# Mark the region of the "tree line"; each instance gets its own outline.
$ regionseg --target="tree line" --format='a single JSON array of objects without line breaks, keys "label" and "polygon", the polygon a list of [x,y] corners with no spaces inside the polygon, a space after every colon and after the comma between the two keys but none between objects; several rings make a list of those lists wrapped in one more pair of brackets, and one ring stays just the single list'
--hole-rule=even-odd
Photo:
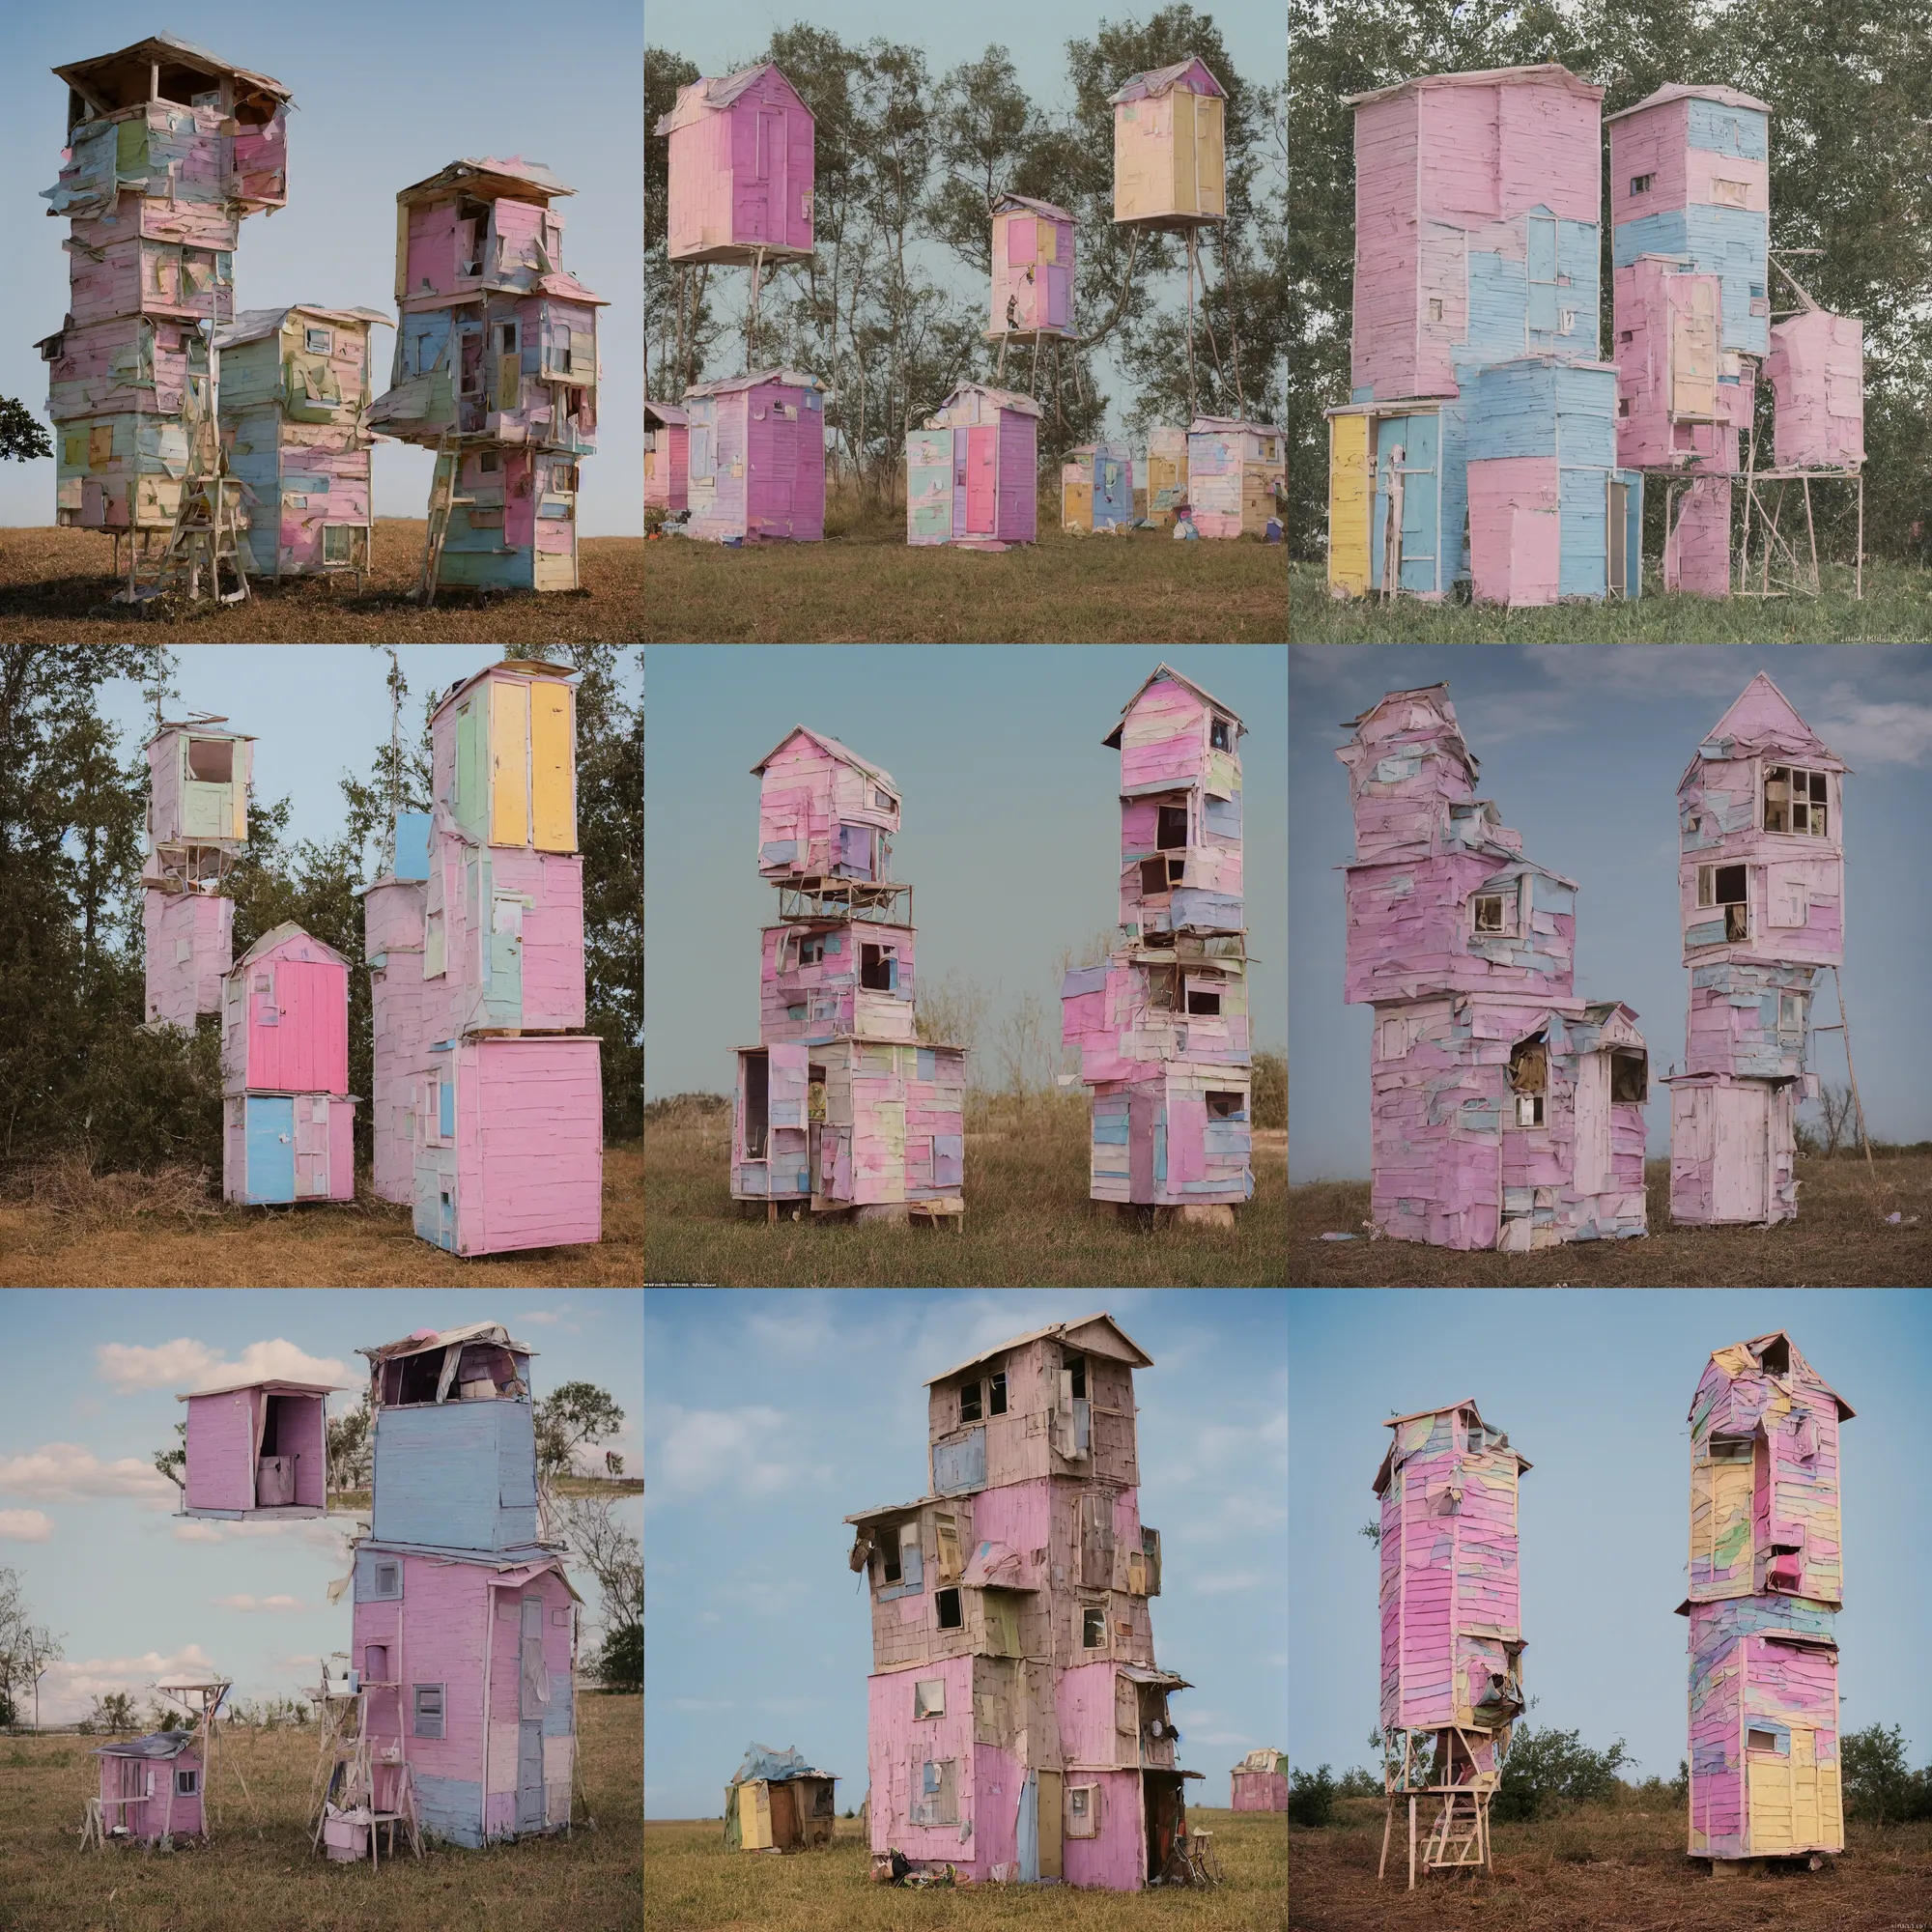
[{"label": "tree line", "polygon": [[[1822,306],[1863,322],[1865,354],[1864,547],[1876,556],[1923,556],[1932,506],[1932,14],[1886,0],[1289,0],[1294,202],[1284,291],[1290,350],[1288,534],[1293,555],[1319,559],[1327,524],[1327,428],[1322,409],[1349,401],[1354,225],[1353,115],[1342,99],[1420,74],[1556,62],[1605,90],[1602,114],[1616,114],[1669,82],[1735,87],[1770,103],[1770,225],[1772,249],[1822,249],[1796,259],[1795,272]],[[1611,354],[1612,233],[1605,220],[1600,288],[1605,357]],[[1821,520],[1835,526],[1853,513],[1847,492],[1817,492]],[[1646,493],[1646,549],[1662,551],[1662,491]],[[1758,387],[1760,447],[1770,437],[1770,386]],[[1774,270],[1773,311],[1798,305]]]},{"label": "tree line", "polygon": [[[1200,252],[1209,287],[1197,320],[1196,388],[1201,412],[1282,420],[1288,300],[1286,88],[1252,81],[1238,72],[1211,17],[1183,3],[1166,6],[1145,22],[1108,23],[1065,47],[1074,107],[1056,114],[1030,98],[1003,45],[935,77],[919,46],[875,38],[858,45],[804,22],[782,28],[731,70],[775,61],[815,117],[814,261],[767,270],[750,366],[796,365],[831,384],[825,421],[837,435],[836,459],[873,496],[889,494],[902,468],[904,440],[960,381],[993,382],[998,366],[983,290],[963,300],[943,285],[932,264],[949,256],[981,278],[990,275],[990,208],[1008,191],[1052,202],[1075,215],[1078,255],[1075,319],[1092,336],[1117,315],[1107,335],[1137,392],[1125,418],[1130,430],[1188,419],[1188,363],[1183,314],[1155,300],[1154,278],[1185,263],[1179,237],[1142,233],[1128,287],[1129,231],[1112,223],[1114,112],[1107,98],[1131,74],[1200,55],[1225,88],[1228,220],[1206,230]],[[745,363],[747,344],[728,340],[721,291],[748,285],[749,270],[685,270],[668,260],[668,142],[653,130],[699,70],[673,50],[645,48],[645,238],[646,394],[676,404],[712,358],[734,375]],[[1009,350],[1001,383],[1041,401],[1041,464],[1098,435],[1110,399],[1099,391],[1089,348],[1060,353]]]},{"label": "tree line", "polygon": [[[97,689],[109,678],[134,679],[163,708],[176,696],[174,654],[140,644],[0,644],[0,1171],[78,1149],[97,1172],[201,1167],[217,1176],[222,1162],[219,1016],[204,1016],[194,1033],[141,1030],[145,1009],[141,875],[149,774],[142,747],[123,745],[98,707]],[[587,1029],[602,1037],[606,1137],[617,1141],[641,1134],[642,989],[642,718],[622,688],[617,646],[572,646],[578,670],[579,835],[583,855]],[[344,772],[345,829],[333,838],[290,840],[287,798],[251,799],[248,844],[222,888],[234,900],[234,956],[276,924],[293,920],[349,959],[350,1092],[372,1092],[372,1015],[360,897],[371,847],[386,829],[392,784],[401,810],[429,809],[428,714],[438,693],[426,694],[419,736],[375,747],[361,773]],[[371,1157],[368,1107],[356,1116],[357,1157]],[[564,657],[559,647],[517,646],[509,655]],[[389,676],[399,702],[409,690],[392,656]]]}]

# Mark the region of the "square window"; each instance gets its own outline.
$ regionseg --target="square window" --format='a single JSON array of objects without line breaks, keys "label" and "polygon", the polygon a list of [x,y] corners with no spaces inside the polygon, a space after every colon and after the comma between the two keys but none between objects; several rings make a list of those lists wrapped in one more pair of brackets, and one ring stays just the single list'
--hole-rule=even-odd
[{"label": "square window", "polygon": [[486,449],[479,454],[479,470],[483,472],[498,472],[501,469],[501,461],[499,452]]},{"label": "square window", "polygon": [[1478,894],[1473,898],[1473,929],[1478,933],[1503,933],[1512,929],[1514,922],[1508,915],[1514,911],[1512,895],[1501,894]]},{"label": "square window", "polygon": [[1516,1103],[1517,1113],[1516,1124],[1520,1127],[1542,1127],[1545,1123],[1545,1095],[1539,1094],[1518,1094]]},{"label": "square window", "polygon": [[1186,993],[1186,1011],[1192,1015],[1217,1016],[1222,1009],[1219,991],[1208,991],[1190,987]]},{"label": "square window", "polygon": [[957,1588],[940,1589],[936,1594],[938,1627],[942,1630],[956,1630],[963,1627],[963,1620],[960,1592]]},{"label": "square window", "polygon": [[412,1735],[419,1738],[442,1739],[444,1735],[443,1685],[417,1684],[413,1687],[413,1715]]},{"label": "square window", "polygon": [[1188,819],[1187,807],[1183,804],[1178,806],[1162,804],[1157,810],[1156,850],[1183,849],[1187,846]]},{"label": "square window", "polygon": [[348,564],[352,559],[352,525],[327,525],[323,529],[323,560],[326,564],[332,563]]},{"label": "square window", "polygon": [[198,1788],[198,1771],[192,1768],[185,1768],[175,1771],[175,1791],[177,1796],[194,1796]]},{"label": "square window", "polygon": [[897,802],[892,795],[882,789],[874,787],[873,802],[874,809],[889,812],[897,810]]},{"label": "square window", "polygon": [[332,330],[325,327],[304,327],[304,348],[307,353],[329,354],[332,350]]},{"label": "square window", "polygon": [[915,1720],[945,1716],[946,1706],[944,1679],[915,1681]]},{"label": "square window", "polygon": [[1165,860],[1157,856],[1141,861],[1141,890],[1143,896],[1155,896],[1167,892],[1167,868]]},{"label": "square window", "polygon": [[1245,1110],[1244,1104],[1245,1096],[1239,1092],[1209,1092],[1206,1095],[1207,1113],[1209,1120],[1227,1120],[1243,1118]]},{"label": "square window", "polygon": [[980,1385],[977,1379],[962,1384],[959,1391],[959,1418],[961,1423],[980,1421],[981,1417]]},{"label": "square window", "polygon": [[1631,178],[1629,191],[1632,197],[1649,192],[1655,184],[1655,171],[1644,173]]}]

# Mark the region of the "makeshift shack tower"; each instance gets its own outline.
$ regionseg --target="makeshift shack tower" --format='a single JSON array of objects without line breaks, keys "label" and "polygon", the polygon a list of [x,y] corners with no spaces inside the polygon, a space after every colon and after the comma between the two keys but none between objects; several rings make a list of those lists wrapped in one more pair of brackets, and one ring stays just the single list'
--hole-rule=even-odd
[{"label": "makeshift shack tower", "polygon": [[1467,578],[1476,597],[1515,605],[1637,594],[1640,584],[1641,474],[1618,468],[1616,368],[1600,359],[1601,91],[1555,63],[1419,77],[1355,97],[1356,228],[1350,403],[1327,412],[1331,427],[1329,586],[1335,596],[1413,594],[1437,601]]},{"label": "makeshift shack tower", "polygon": [[377,1185],[386,1198],[413,1201],[415,1233],[439,1246],[464,1255],[598,1241],[601,1233],[602,1101],[599,1038],[583,1032],[585,990],[582,857],[578,843],[573,671],[538,661],[505,660],[450,688],[431,716],[434,813],[399,816],[393,867],[365,895],[365,945],[372,976]]},{"label": "makeshift shack tower", "polygon": [[359,1857],[367,1833],[385,1821],[412,1819],[443,1840],[473,1848],[495,1840],[569,1827],[576,1744],[577,1594],[566,1577],[561,1547],[544,1540],[539,1516],[529,1349],[488,1321],[440,1332],[424,1330],[363,1353],[370,1361],[370,1406],[375,1422],[371,1533],[355,1543],[353,1655],[361,1720],[338,1748],[318,1825],[335,1856]]},{"label": "makeshift shack tower", "polygon": [[390,388],[369,410],[369,426],[437,452],[418,595],[428,602],[440,584],[546,591],[578,589],[577,522],[581,459],[594,451],[599,385],[597,310],[606,303],[562,268],[563,216],[553,204],[574,193],[546,166],[515,156],[458,159],[397,195],[396,299],[400,316]]},{"label": "makeshift shack tower", "polygon": [[1502,825],[1496,805],[1474,795],[1479,764],[1462,737],[1445,685],[1390,694],[1350,724],[1354,736],[1336,755],[1350,769],[1356,848],[1347,872],[1347,1002],[1372,1004],[1372,1216],[1386,1234],[1438,1245],[1517,1251],[1569,1241],[1632,1236],[1647,1232],[1643,1162],[1648,1057],[1633,1009],[1617,1002],[1585,1002],[1573,997],[1576,884],[1524,858],[1520,834]]},{"label": "makeshift shack tower", "polygon": [[1150,1600],[1161,1590],[1160,1534],[1140,1521],[1133,1372],[1152,1362],[1105,1313],[1019,1335],[929,1380],[929,1478],[921,1498],[856,1514],[851,1568],[866,1573],[871,1604],[874,1662],[868,1688],[869,1842],[875,1861],[896,1850],[917,1867],[953,1866],[976,1882],[1048,1881],[1135,1890],[1164,1872],[1177,1838],[1187,1833],[1182,1781],[1202,1774],[1178,1769],[1168,1696],[1186,1682],[1154,1664]]},{"label": "makeshift shack tower", "polygon": [[151,777],[146,827],[149,852],[141,876],[144,892],[145,1024],[193,1031],[198,1015],[221,1010],[221,980],[231,965],[234,900],[219,890],[247,839],[246,810],[254,738],[220,728],[227,721],[205,713],[189,723],[161,722],[145,748]]},{"label": "makeshift shack tower", "polygon": [[1782,1330],[1720,1349],[1710,1357],[1691,1406],[1690,1591],[1677,1612],[1690,1620],[1690,1812],[1688,1852],[1713,1861],[1841,1852],[1844,1848],[1834,1618],[1842,1601],[1839,1424],[1856,1413],[1816,1373]]},{"label": "makeshift shack tower", "polygon": [[1666,1078],[1671,1093],[1671,1213],[1678,1221],[1769,1223],[1797,1216],[1794,1113],[1801,1098],[1816,1097],[1819,1082],[1808,1052],[1812,1034],[1843,1028],[1842,987],[1836,1027],[1816,1027],[1810,1006],[1826,970],[1837,980],[1843,955],[1844,869],[1841,815],[1845,764],[1826,747],[1764,672],[1759,672],[1700,744],[1680,783],[1680,918],[1691,985],[1684,1072]]},{"label": "makeshift shack tower", "polygon": [[892,776],[833,739],[800,725],[751,769],[760,780],[759,872],[779,893],[779,921],[761,935],[759,1043],[737,1049],[731,1159],[731,1197],[764,1204],[771,1220],[781,1211],[839,1212],[858,1220],[954,1219],[962,1227],[964,1047],[922,1040],[917,1032],[912,887],[891,880],[891,838],[899,825],[899,790]]},{"label": "makeshift shack tower", "polygon": [[237,552],[242,485],[224,469],[217,432],[218,366],[210,336],[235,314],[233,257],[242,217],[286,204],[286,86],[163,33],[113,53],[53,70],[68,84],[68,143],[58,184],[44,192],[50,216],[69,218],[70,306],[61,327],[37,345],[49,367],[49,412],[56,430],[57,523],[114,532],[117,575],[122,532],[129,536],[128,601],[136,595],[136,553],[144,569],[160,536],[158,574],[145,589],[172,581],[177,561],[188,594],[246,595],[245,564]]},{"label": "makeshift shack tower", "polygon": [[1520,1475],[1533,1466],[1467,1401],[1389,1420],[1393,1435],[1373,1488],[1380,1502],[1380,1727],[1387,1805],[1378,1883],[1383,1873],[1399,1800],[1406,1800],[1409,1889],[1416,1877],[1418,1800],[1429,1827],[1420,1852],[1422,1870],[1490,1865],[1489,1809],[1509,1747],[1511,1728],[1522,1711],[1517,1505]]},{"label": "makeshift shack tower", "polygon": [[831,1846],[836,1830],[835,1776],[809,1767],[794,1747],[779,1753],[753,1742],[725,1790],[724,1839],[727,1848],[752,1851],[772,1850],[781,1853]]},{"label": "makeshift shack tower", "polygon": [[1251,1062],[1243,901],[1239,738],[1246,728],[1231,709],[1163,663],[1144,683],[1102,743],[1121,752],[1122,853],[1118,942],[1106,964],[1072,969],[1063,983],[1063,1045],[1080,1048],[1080,1077],[1092,1092],[1091,1197],[1130,1212],[1134,1208],[1179,1208],[1181,1219],[1232,1224],[1235,1205],[1251,1199]]}]

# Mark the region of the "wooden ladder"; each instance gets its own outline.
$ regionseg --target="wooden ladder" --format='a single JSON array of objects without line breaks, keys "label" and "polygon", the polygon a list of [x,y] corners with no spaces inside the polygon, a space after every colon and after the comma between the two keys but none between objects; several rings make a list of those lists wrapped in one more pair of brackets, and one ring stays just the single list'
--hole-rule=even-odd
[{"label": "wooden ladder", "polygon": [[452,509],[475,499],[455,495],[460,467],[461,445],[453,446],[447,433],[439,440],[429,511],[424,554],[416,598],[426,608],[432,605],[440,581],[440,568]]},{"label": "wooden ladder", "polygon": [[1462,1806],[1463,1792],[1453,1791],[1443,1794],[1442,1806],[1425,1845],[1422,1863],[1425,1869],[1480,1865],[1486,1862],[1481,1804],[1474,1791],[1470,1792],[1467,1812]]},{"label": "wooden ladder", "polygon": [[[228,474],[217,424],[211,412],[198,411],[185,395],[184,413],[190,450],[176,515],[166,543],[154,561],[152,577],[144,583],[136,580],[129,601],[139,603],[174,587],[183,588],[190,602],[201,600],[205,570],[208,595],[226,605],[246,601],[250,594],[244,551],[240,541],[240,480]],[[220,576],[222,564],[227,564],[236,587],[223,592]]]}]

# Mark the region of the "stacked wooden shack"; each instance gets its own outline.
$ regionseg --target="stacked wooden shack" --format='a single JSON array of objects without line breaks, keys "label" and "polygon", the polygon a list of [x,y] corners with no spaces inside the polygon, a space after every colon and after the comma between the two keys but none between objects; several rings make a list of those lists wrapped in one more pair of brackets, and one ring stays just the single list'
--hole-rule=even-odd
[{"label": "stacked wooden shack", "polygon": [[1202,1775],[1179,1769],[1168,1696],[1187,1684],[1154,1662],[1150,1599],[1161,1592],[1160,1534],[1140,1520],[1133,1372],[1152,1362],[1108,1316],[1100,1314],[1016,1336],[930,1379],[928,1386],[929,1481],[922,1497],[855,1514],[851,1569],[865,1573],[871,1604],[873,1664],[868,1689],[869,1829],[875,1861],[895,1851],[919,1869],[952,1867],[975,1882],[1050,1882],[1138,1890],[1163,1872],[1177,1837],[1185,1833],[1184,1779]]},{"label": "stacked wooden shack", "polygon": [[1408,1887],[1414,1888],[1418,1850],[1418,1805],[1427,1831],[1420,1847],[1422,1869],[1490,1865],[1489,1809],[1509,1747],[1512,1726],[1523,1710],[1517,1503],[1520,1478],[1532,1464],[1466,1401],[1390,1419],[1391,1440],[1373,1486],[1379,1502],[1380,1731],[1387,1801],[1380,1879],[1399,1803],[1406,1803]]},{"label": "stacked wooden shack", "polygon": [[1181,1208],[1182,1218],[1231,1221],[1233,1206],[1251,1198],[1251,1062],[1243,903],[1239,739],[1246,727],[1231,709],[1163,663],[1144,683],[1103,743],[1121,753],[1122,854],[1118,943],[1106,963],[1072,969],[1063,982],[1063,1044],[1080,1049],[1080,1074],[1092,1097],[1091,1196],[1120,1206]]},{"label": "stacked wooden shack", "polygon": [[1835,1616],[1842,1603],[1839,1425],[1856,1413],[1819,1376],[1782,1330],[1715,1350],[1700,1379],[1690,1413],[1691,1463],[1690,1589],[1677,1612],[1689,1618],[1690,1854],[1717,1861],[1839,1852],[1844,1848]]},{"label": "stacked wooden shack", "polygon": [[1797,1216],[1794,1111],[1819,1090],[1810,1053],[1812,1002],[1827,969],[1835,974],[1843,958],[1844,863],[1841,813],[1845,767],[1761,671],[1704,738],[1679,784],[1680,906],[1685,964],[1692,976],[1684,1071],[1666,1078],[1671,1095],[1671,1214],[1678,1221],[1769,1223]]},{"label": "stacked wooden shack", "polygon": [[186,1406],[184,1440],[185,1456],[180,1495],[182,1516],[198,1520],[313,1520],[327,1514],[327,1399],[339,1385],[274,1378],[242,1378],[176,1395]]},{"label": "stacked wooden shack", "polygon": [[440,584],[546,591],[578,588],[577,522],[581,460],[594,451],[599,391],[597,311],[607,303],[563,269],[560,200],[574,193],[548,167],[514,156],[459,159],[397,193],[396,294],[399,319],[390,387],[370,406],[369,426],[436,452],[423,582],[430,593]]},{"label": "stacked wooden shack", "polygon": [[1646,1233],[1643,1104],[1648,1094],[1648,1053],[1628,1006],[1574,997],[1575,883],[1525,858],[1521,835],[1502,825],[1496,805],[1474,795],[1480,764],[1465,745],[1444,685],[1389,694],[1353,722],[1353,738],[1336,753],[1350,771],[1356,846],[1347,871],[1347,1002],[1372,1004],[1372,1217],[1386,1234],[1445,1246],[1516,1250]]},{"label": "stacked wooden shack", "polygon": [[1203,539],[1261,535],[1274,511],[1286,472],[1286,436],[1278,426],[1263,422],[1203,416],[1191,421],[1186,436],[1185,492],[1199,534]]},{"label": "stacked wooden shack", "polygon": [[348,1094],[348,962],[341,954],[289,921],[261,935],[222,980],[223,1193],[230,1202],[260,1205],[355,1197],[354,1113],[357,1098]]},{"label": "stacked wooden shack", "polygon": [[69,220],[70,306],[61,327],[37,345],[49,367],[49,412],[55,427],[58,525],[115,531],[128,531],[145,550],[156,533],[171,531],[182,504],[196,430],[214,418],[213,328],[235,315],[233,261],[242,218],[286,205],[288,88],[170,35],[159,33],[115,52],[54,70],[67,84],[68,145],[47,213]]},{"label": "stacked wooden shack", "polygon": [[1264,1747],[1252,1751],[1231,1770],[1231,1808],[1235,1810],[1270,1811],[1286,1812],[1288,1805],[1288,1757],[1286,1752]]},{"label": "stacked wooden shack", "polygon": [[779,893],[779,920],[761,933],[759,1043],[736,1051],[730,1192],[738,1201],[763,1203],[772,1218],[784,1207],[872,1220],[963,1216],[964,1048],[918,1037],[912,888],[891,879],[891,838],[900,823],[899,789],[891,775],[832,738],[799,725],[751,770],[760,779],[759,872]]},{"label": "stacked wooden shack", "polygon": [[214,347],[220,354],[219,413],[231,470],[252,494],[245,542],[253,578],[354,574],[358,588],[370,565],[373,535],[371,451],[375,440],[363,419],[373,397],[369,331],[388,319],[371,308],[330,308],[304,302],[278,309],[244,311],[214,332]]},{"label": "stacked wooden shack", "polygon": [[234,900],[219,890],[248,838],[246,815],[253,738],[221,728],[226,720],[205,715],[191,723],[162,723],[144,748],[151,774],[146,827],[149,854],[141,874],[144,897],[145,1024],[193,1031],[198,1015],[221,1010],[221,981],[231,963]]},{"label": "stacked wooden shack", "polygon": [[1075,336],[1071,304],[1077,280],[1076,233],[1073,214],[1057,205],[1012,193],[997,195],[991,206],[991,315],[987,340],[1022,344]]},{"label": "stacked wooden shack", "polygon": [[771,540],[821,540],[824,532],[824,400],[829,387],[810,374],[779,367],[693,386],[685,391],[688,528],[693,536],[733,545]]},{"label": "stacked wooden shack", "polygon": [[725,1790],[724,1842],[729,1849],[784,1852],[831,1846],[836,1830],[835,1776],[810,1767],[793,1747],[779,1753],[753,1742]]},{"label": "stacked wooden shack", "polygon": [[582,866],[577,832],[574,671],[546,663],[505,660],[450,688],[431,717],[434,811],[399,820],[395,866],[365,895],[365,947],[372,975],[377,1191],[412,1204],[417,1235],[459,1255],[598,1241],[601,1233],[602,1128],[600,1040],[584,1031]]}]

